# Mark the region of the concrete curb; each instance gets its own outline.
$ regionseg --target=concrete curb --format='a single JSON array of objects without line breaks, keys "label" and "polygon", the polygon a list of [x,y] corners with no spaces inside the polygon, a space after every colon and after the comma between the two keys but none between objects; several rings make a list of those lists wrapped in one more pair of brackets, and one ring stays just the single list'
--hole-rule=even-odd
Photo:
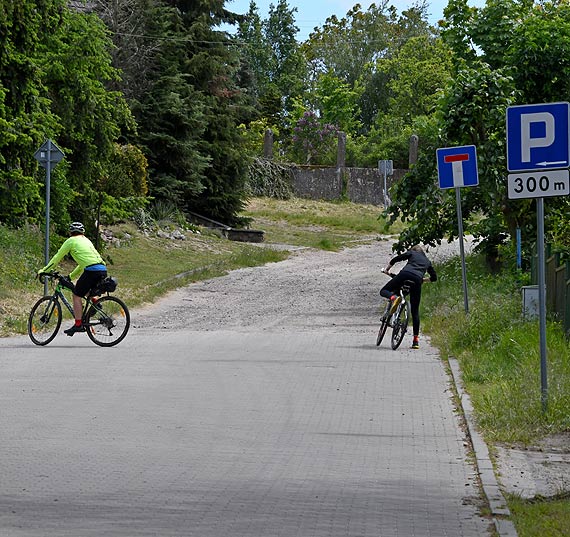
[{"label": "concrete curb", "polygon": [[450,356],[449,362],[453,380],[458,394],[476,459],[477,467],[484,493],[488,501],[496,531],[500,537],[518,537],[514,524],[508,518],[511,514],[496,477],[487,445],[476,429],[471,400],[463,385],[458,361]]}]

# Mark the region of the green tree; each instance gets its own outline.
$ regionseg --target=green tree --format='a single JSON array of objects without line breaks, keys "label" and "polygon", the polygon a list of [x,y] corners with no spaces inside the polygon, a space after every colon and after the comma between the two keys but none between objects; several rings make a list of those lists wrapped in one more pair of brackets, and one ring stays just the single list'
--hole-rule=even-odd
[{"label": "green tree", "polygon": [[281,98],[276,85],[269,75],[269,66],[272,54],[271,46],[265,35],[265,25],[260,16],[255,2],[251,0],[248,13],[239,24],[237,34],[237,40],[243,48],[240,55],[242,79],[253,97],[253,103],[257,106],[260,116],[267,119],[271,124],[278,124],[282,109]]},{"label": "green tree", "polygon": [[357,4],[347,12],[346,16],[339,19],[335,14],[327,19],[321,28],[316,28],[309,36],[304,48],[310,67],[311,76],[315,81],[322,73],[330,73],[352,86],[361,78],[363,70],[374,63],[375,59],[389,55],[391,45],[392,29],[397,20],[397,12],[395,7],[389,5],[388,0],[383,0],[379,5],[371,4],[367,11],[363,11],[361,5]]},{"label": "green tree", "polygon": [[570,4],[562,3],[547,3],[533,7],[525,19],[514,26],[510,34],[510,43],[503,60],[512,70],[512,76],[525,104],[567,100],[570,93],[570,57],[568,53],[570,49]]},{"label": "green tree", "polygon": [[201,2],[175,0],[174,4],[180,16],[180,32],[185,38],[180,72],[192,86],[203,107],[202,111],[205,128],[202,135],[195,134],[200,154],[210,162],[203,172],[201,181],[204,188],[198,195],[186,196],[186,208],[231,224],[239,222],[238,214],[244,206],[247,163],[242,149],[244,141],[237,127],[253,114],[245,102],[243,89],[238,85],[239,59],[237,51],[226,33],[216,29],[223,22],[234,24],[238,21],[237,17],[223,8],[224,0],[212,0]]},{"label": "green tree", "polygon": [[412,37],[390,58],[382,61],[378,69],[384,71],[388,80],[386,87],[389,94],[387,115],[402,118],[407,125],[416,117],[433,113],[441,93],[451,79],[452,73],[452,55],[451,51],[440,38],[425,35],[418,37]]},{"label": "green tree", "polygon": [[62,0],[37,2],[30,0],[23,0],[18,2],[0,2],[0,92],[0,222],[18,226],[25,218],[39,217],[41,213],[41,199],[40,184],[33,178],[38,165],[32,156],[48,133],[53,136],[58,132],[57,119],[51,111],[41,68],[36,60],[43,40],[50,33],[57,32],[61,23],[61,11],[66,3]]},{"label": "green tree", "polygon": [[139,147],[130,144],[122,145],[116,143],[110,156],[106,174],[101,176],[97,184],[98,194],[97,223],[111,224],[117,221],[133,217],[139,209],[144,208],[150,200],[145,196],[148,192],[147,175],[148,163],[146,158]]},{"label": "green tree", "polygon": [[439,114],[433,117],[431,130],[424,134],[422,150],[417,164],[393,191],[393,204],[389,210],[392,220],[400,218],[413,223],[400,235],[399,250],[418,242],[433,244],[439,243],[444,237],[452,238],[457,236],[454,192],[440,191],[438,186],[435,153],[436,148],[465,145],[476,145],[478,154],[479,184],[477,188],[463,189],[462,194],[463,215],[466,222],[475,214],[479,223],[471,226],[469,231],[482,240],[481,248],[485,251],[490,262],[496,261],[499,246],[521,221],[525,213],[517,204],[508,200],[506,195],[505,124],[506,108],[514,103],[517,97],[512,78],[503,72],[491,69],[487,64],[479,63],[463,69],[459,72],[448,87],[439,105]]},{"label": "green tree", "polygon": [[294,16],[298,8],[289,8],[286,0],[278,0],[276,5],[270,4],[268,21],[264,24],[265,35],[272,52],[269,62],[268,76],[275,85],[282,99],[282,107],[286,115],[292,108],[292,99],[301,94],[304,88],[305,72],[305,60],[296,37],[298,31]]},{"label": "green tree", "polygon": [[396,8],[386,0],[379,4],[371,4],[365,12],[358,3],[341,20],[334,16],[327,19],[323,27],[315,30],[304,45],[304,51],[309,63],[309,71],[313,89],[322,73],[332,74],[360,92],[359,108],[362,131],[366,134],[372,126],[378,114],[386,114],[389,107],[390,90],[388,86],[391,79],[388,71],[381,68],[382,62],[391,58],[411,37],[431,36],[434,31],[427,22],[427,3],[420,2],[398,15]]},{"label": "green tree", "polygon": [[317,83],[315,94],[317,101],[321,119],[324,124],[330,124],[343,131],[349,134],[356,134],[360,128],[358,103],[361,91],[357,84],[353,90],[349,85],[330,73],[325,73],[320,76]]},{"label": "green tree", "polygon": [[251,74],[250,90],[256,98],[255,104],[261,116],[270,120],[271,124],[282,131],[294,106],[294,102],[304,92],[306,76],[306,62],[299,44],[296,39],[298,29],[295,23],[295,13],[298,8],[290,8],[285,0],[278,0],[276,5],[270,3],[268,19],[262,20],[255,2],[251,2],[248,14],[239,25],[237,36],[238,41],[243,44],[242,57],[242,64]]},{"label": "green tree", "polygon": [[134,128],[134,121],[122,93],[108,90],[107,85],[118,78],[119,73],[111,64],[110,50],[112,45],[104,25],[95,14],[88,14],[72,10],[63,10],[61,23],[58,31],[47,37],[38,57],[45,70],[43,80],[49,91],[51,109],[57,116],[61,130],[58,137],[58,144],[65,149],[69,166],[67,174],[69,184],[76,193],[76,200],[68,209],[73,220],[96,220],[98,182],[101,176],[106,174],[107,163],[114,150],[114,144],[123,131]]},{"label": "green tree", "polygon": [[[525,0],[489,0],[484,8],[470,8],[464,0],[451,0],[445,11],[446,19],[442,25],[442,37],[455,53],[455,71],[435,116],[437,129],[431,138],[422,140],[423,147],[418,163],[395,189],[391,214],[414,222],[401,236],[400,248],[418,241],[433,243],[455,235],[453,196],[436,188],[435,149],[439,147],[473,144],[477,147],[480,185],[476,188],[463,190],[463,214],[466,221],[475,216],[469,230],[481,239],[481,246],[490,262],[496,262],[501,243],[515,236],[515,228],[523,228],[523,237],[535,237],[535,219],[532,200],[509,200],[506,193],[505,128],[505,110],[512,105],[565,100],[569,90],[570,73],[566,52],[570,46],[569,6],[565,3],[535,3]],[[560,230],[570,222],[564,221],[565,207],[562,200],[554,198],[548,202],[547,223],[551,223],[553,236],[562,237]]]}]

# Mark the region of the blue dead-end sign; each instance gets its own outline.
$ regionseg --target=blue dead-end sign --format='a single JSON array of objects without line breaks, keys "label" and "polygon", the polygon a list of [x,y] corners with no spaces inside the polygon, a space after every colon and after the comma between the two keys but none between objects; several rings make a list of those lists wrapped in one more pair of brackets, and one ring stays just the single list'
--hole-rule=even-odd
[{"label": "blue dead-end sign", "polygon": [[478,186],[478,174],[476,148],[474,145],[445,148],[436,149],[439,184],[440,188],[445,189],[461,187]]}]

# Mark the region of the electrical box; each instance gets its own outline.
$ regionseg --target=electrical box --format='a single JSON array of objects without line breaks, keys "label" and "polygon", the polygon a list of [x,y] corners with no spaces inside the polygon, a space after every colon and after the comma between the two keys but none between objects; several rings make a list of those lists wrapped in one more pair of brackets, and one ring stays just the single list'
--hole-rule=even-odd
[{"label": "electrical box", "polygon": [[539,314],[539,308],[538,285],[533,285],[529,286],[522,286],[522,295],[523,317],[526,319],[533,319],[538,318]]}]

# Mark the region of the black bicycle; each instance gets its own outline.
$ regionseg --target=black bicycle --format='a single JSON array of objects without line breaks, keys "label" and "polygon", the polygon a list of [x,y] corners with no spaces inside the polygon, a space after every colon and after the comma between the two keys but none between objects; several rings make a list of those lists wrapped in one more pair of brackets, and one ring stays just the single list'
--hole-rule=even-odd
[{"label": "black bicycle", "polygon": [[[116,345],[124,339],[130,327],[130,313],[125,303],[118,298],[109,294],[116,289],[117,284],[115,278],[107,277],[94,287],[85,298],[82,315],[82,325],[89,338],[97,345],[107,347]],[[28,320],[28,334],[34,344],[43,346],[51,342],[58,333],[62,320],[62,302],[73,317],[73,307],[64,295],[63,290],[68,289],[73,290],[74,285],[68,278],[56,272],[42,273],[39,278],[42,283],[47,279],[55,283],[53,294],[41,297],[32,308]]]},{"label": "black bicycle", "polygon": [[[398,297],[394,302],[388,301],[386,308],[381,318],[381,322],[376,342],[377,347],[381,344],[388,327],[392,327],[391,346],[395,351],[400,345],[407,331],[409,320],[411,316],[410,307],[407,297],[413,284],[412,280],[405,280],[400,288]],[[395,274],[387,273],[390,276],[394,278]]]}]

